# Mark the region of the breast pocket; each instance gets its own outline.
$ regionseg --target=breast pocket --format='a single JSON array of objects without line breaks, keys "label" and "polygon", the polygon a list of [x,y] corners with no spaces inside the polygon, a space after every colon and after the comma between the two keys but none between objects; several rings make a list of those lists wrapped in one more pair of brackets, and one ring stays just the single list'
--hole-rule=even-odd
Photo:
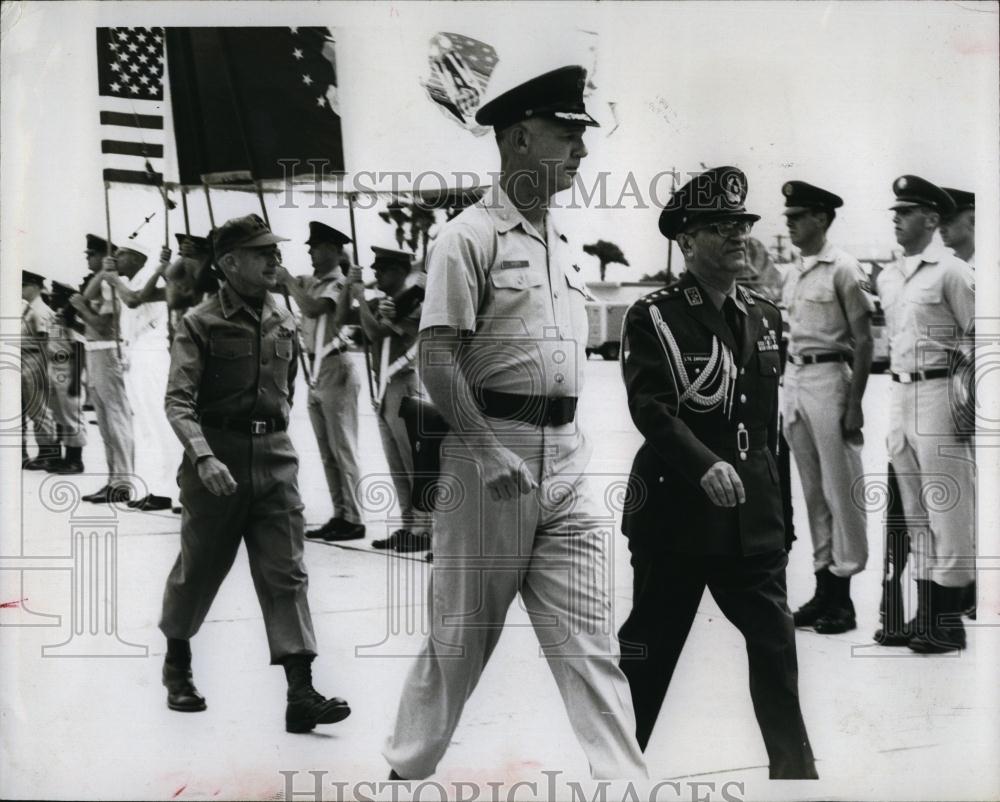
[{"label": "breast pocket", "polygon": [[545,276],[540,272],[524,268],[515,269],[493,269],[489,275],[492,288],[492,300],[483,311],[484,327],[489,333],[522,336],[530,335],[545,319],[543,302]]},{"label": "breast pocket", "polygon": [[254,367],[254,344],[251,339],[244,337],[214,337],[209,340],[209,359],[206,372],[209,388],[216,390],[221,394],[239,389],[253,381],[255,374]]},{"label": "breast pocket", "polygon": [[835,291],[832,286],[821,284],[813,284],[801,290],[800,301],[797,305],[797,323],[812,332],[832,334],[836,334],[840,328],[842,316]]}]

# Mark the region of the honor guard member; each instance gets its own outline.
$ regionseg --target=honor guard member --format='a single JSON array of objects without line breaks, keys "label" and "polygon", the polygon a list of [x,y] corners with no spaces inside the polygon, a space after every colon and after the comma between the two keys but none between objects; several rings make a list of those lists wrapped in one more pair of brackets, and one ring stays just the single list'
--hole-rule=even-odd
[{"label": "honor guard member", "polygon": [[955,255],[975,269],[975,193],[963,190],[943,187],[955,204],[955,211],[942,222],[940,229],[941,238],[945,245],[953,251]]},{"label": "honor guard member", "polygon": [[352,240],[337,229],[312,220],[307,242],[314,272],[310,277],[293,277],[283,268],[278,269],[280,281],[286,286],[302,313],[302,335],[311,369],[312,384],[308,399],[309,416],[316,436],[334,514],[324,525],[306,533],[307,537],[333,541],[357,540],[365,536],[358,497],[360,474],[358,463],[358,397],[361,386],[357,371],[347,351],[349,343],[335,323],[336,310],[346,286],[346,266],[349,262],[343,248]]},{"label": "honor guard member", "polygon": [[461,498],[460,503],[440,503],[434,515],[434,575],[429,597],[430,633],[407,676],[393,733],[384,751],[394,778],[421,779],[434,773],[450,742],[461,713],[498,641],[511,603],[519,593],[562,697],[569,719],[595,778],[645,777],[645,765],[634,735],[634,720],[625,679],[616,665],[618,646],[612,623],[606,559],[608,516],[598,508],[585,473],[591,450],[576,419],[577,398],[581,392],[587,339],[586,284],[572,267],[569,249],[547,212],[551,195],[570,187],[581,160],[588,154],[582,138],[586,126],[597,125],[584,106],[585,69],[570,65],[529,80],[481,106],[475,121],[494,128],[500,153],[499,184],[443,226],[427,257],[428,280],[421,322],[420,378],[451,429],[441,445],[441,481]]},{"label": "honor guard member", "polygon": [[232,565],[241,541],[245,541],[253,580],[264,618],[272,664],[282,664],[288,680],[286,731],[308,732],[318,724],[343,720],[351,711],[342,699],[325,699],[312,688],[311,665],[317,650],[307,596],[307,576],[303,558],[303,507],[297,488],[298,458],[286,430],[297,369],[295,323],[291,313],[278,307],[269,291],[275,287],[280,256],[276,244],[286,240],[273,234],[256,214],[228,220],[213,233],[215,260],[226,278],[219,292],[184,316],[173,343],[170,375],[165,403],[167,415],[185,450],[178,476],[183,510],[180,553],[166,582],[160,628],[168,640],[163,676],[169,708],[181,711],[205,710],[205,701],[192,683],[190,639],[199,629],[222,582]]},{"label": "honor guard member", "polygon": [[104,281],[114,289],[123,307],[121,329],[128,344],[128,369],[125,374],[125,383],[138,445],[135,462],[136,483],[145,493],[127,503],[129,507],[143,511],[156,511],[171,509],[170,489],[176,482],[177,461],[169,458],[178,443],[164,415],[163,402],[169,366],[168,316],[163,288],[157,286],[160,276],[169,264],[171,253],[168,247],[160,248],[158,265],[147,264],[148,256],[139,245],[131,242],[118,248],[113,259],[106,264]]},{"label": "honor guard member", "polygon": [[376,414],[384,451],[396,493],[402,525],[387,538],[371,542],[374,548],[404,552],[427,551],[431,543],[429,515],[414,508],[412,495],[414,467],[411,446],[404,421],[398,414],[403,397],[422,397],[422,390],[416,370],[417,335],[421,314],[421,303],[408,303],[409,309],[397,308],[396,297],[405,294],[412,256],[409,252],[373,246],[374,261],[372,266],[381,298],[365,301],[361,267],[352,267],[348,276],[352,298],[359,303],[360,324],[371,345],[376,391]]},{"label": "honor guard member", "polygon": [[[45,277],[31,271],[22,270],[22,301],[20,350],[21,358],[22,468],[29,470],[46,470],[60,461],[61,453],[57,438],[55,425],[50,409],[47,347],[52,324],[53,312],[42,298]],[[26,419],[32,420],[38,452],[36,458],[30,458],[26,446]]]},{"label": "honor guard member", "polygon": [[[120,301],[105,281],[103,261],[107,256],[109,249],[107,241],[96,235],[88,234],[86,256],[91,273],[83,292],[72,297],[69,301],[85,324],[88,399],[93,405],[104,448],[108,474],[107,484],[82,499],[93,503],[126,502],[132,497],[131,486],[134,470],[134,438],[132,412],[127,395],[124,375],[127,368],[124,358],[128,344],[121,339]],[[110,252],[117,249],[111,244]]]},{"label": "honor guard member", "polygon": [[[893,182],[895,235],[905,254],[901,262],[889,266],[878,276],[878,291],[885,311],[890,343],[892,389],[888,451],[896,473],[911,537],[911,574],[917,577],[917,616],[895,637],[876,638],[884,645],[907,645],[916,652],[937,653],[963,649],[967,640],[960,617],[967,588],[974,580],[975,469],[971,443],[959,436],[952,413],[949,371],[955,352],[969,351],[968,334],[974,322],[974,274],[969,265],[934,242],[934,232],[954,211],[954,201],[944,190],[916,175],[903,175]],[[923,493],[923,486],[943,482],[943,498]]]},{"label": "honor guard member", "polygon": [[827,233],[843,200],[831,192],[800,181],[787,181],[782,188],[786,207],[784,211],[791,242],[799,251],[799,257],[786,274],[781,304],[789,313],[789,340],[783,399],[783,429],[798,468],[809,520],[816,587],[812,598],[794,613],[795,625],[830,635],[856,629],[856,612],[850,597],[851,577],[864,569],[868,555],[865,509],[856,500],[864,497],[857,484],[863,480],[862,451],[863,401],[874,349],[870,321],[874,309],[865,275],[856,259],[827,241]]},{"label": "honor guard member", "polygon": [[638,722],[638,741],[645,749],[706,585],[725,616],[744,634],[748,654],[751,698],[768,754],[771,779],[815,779],[817,774],[799,703],[794,624],[786,602],[786,543],[777,463],[780,312],[772,303],[734,283],[748,256],[749,232],[759,216],[745,210],[746,177],[739,169],[725,165],[697,175],[672,195],[659,220],[660,233],[680,246],[687,270],[677,281],[635,303],[627,312],[623,333],[622,365],[631,416],[646,440],[634,459],[622,528],[628,538],[634,572],[633,609],[619,633],[623,654],[621,665],[629,681]]},{"label": "honor guard member", "polygon": [[66,475],[79,474],[85,470],[81,452],[87,443],[87,425],[84,417],[81,388],[84,338],[81,325],[75,320],[75,311],[69,304],[69,299],[77,292],[72,286],[52,280],[51,302],[54,313],[48,345],[49,400],[59,442],[59,458],[45,469],[50,472]]}]

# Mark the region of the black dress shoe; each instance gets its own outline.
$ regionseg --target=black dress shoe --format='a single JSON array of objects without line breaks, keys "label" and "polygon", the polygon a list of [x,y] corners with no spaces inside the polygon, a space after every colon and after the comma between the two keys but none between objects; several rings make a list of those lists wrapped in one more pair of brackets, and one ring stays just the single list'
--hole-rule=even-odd
[{"label": "black dress shoe", "polygon": [[136,509],[140,511],[157,511],[166,510],[171,508],[171,498],[160,496],[153,494],[149,494],[136,505]]},{"label": "black dress shoe", "polygon": [[183,510],[183,509],[181,505],[171,506],[171,512],[175,514],[182,514]]},{"label": "black dress shoe", "polygon": [[379,539],[373,540],[371,544],[372,548],[380,550],[385,550],[389,549],[396,550],[397,546],[401,539],[405,538],[411,534],[408,529],[400,528],[391,533],[389,537],[384,539]]},{"label": "black dress shoe", "polygon": [[82,461],[76,461],[62,460],[58,465],[54,465],[52,469],[47,469],[52,472],[61,475],[72,475],[84,473],[85,467]]},{"label": "black dress shoe", "polygon": [[422,551],[428,551],[431,547],[431,538],[429,533],[425,532],[416,532],[409,531],[407,537],[401,538],[395,547],[395,550],[400,553],[408,553]]},{"label": "black dress shoe", "polygon": [[115,486],[108,486],[104,493],[99,494],[95,494],[91,497],[84,497],[84,499],[92,503],[125,504],[131,499],[132,491],[128,485],[117,485]]},{"label": "black dress shoe", "polygon": [[106,485],[93,493],[81,497],[81,500],[91,503],[100,503],[106,501],[107,493],[109,489],[109,485]]},{"label": "black dress shoe", "polygon": [[204,711],[207,706],[205,699],[198,691],[194,685],[190,668],[177,667],[165,662],[163,669],[162,680],[167,690],[167,704],[169,709],[181,712],[197,712]]},{"label": "black dress shoe", "polygon": [[61,458],[38,456],[22,463],[22,468],[26,470],[43,470],[47,471],[61,463]]},{"label": "black dress shoe", "polygon": [[135,499],[128,502],[126,507],[133,508],[137,508],[147,500],[149,494],[139,499]]},{"label": "black dress shoe", "polygon": [[315,529],[307,530],[304,535],[308,539],[323,539],[325,535],[335,530],[345,522],[341,518],[334,516],[321,526]]},{"label": "black dress shoe", "polygon": [[366,527],[360,523],[345,522],[337,528],[323,535],[323,539],[328,542],[336,542],[356,540],[364,538],[366,533]]}]

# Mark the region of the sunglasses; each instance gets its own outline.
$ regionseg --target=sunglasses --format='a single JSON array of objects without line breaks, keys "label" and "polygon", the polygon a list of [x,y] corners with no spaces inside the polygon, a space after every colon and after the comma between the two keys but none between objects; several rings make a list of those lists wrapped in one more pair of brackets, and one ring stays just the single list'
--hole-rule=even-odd
[{"label": "sunglasses", "polygon": [[744,220],[730,220],[706,224],[697,228],[690,233],[695,233],[706,230],[714,232],[718,236],[726,239],[735,237],[748,235],[751,231],[753,226],[753,222]]}]

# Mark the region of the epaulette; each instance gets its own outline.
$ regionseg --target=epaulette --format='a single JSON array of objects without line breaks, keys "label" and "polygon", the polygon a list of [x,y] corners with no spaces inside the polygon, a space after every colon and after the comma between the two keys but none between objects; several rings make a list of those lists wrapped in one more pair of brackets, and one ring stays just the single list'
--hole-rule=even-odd
[{"label": "epaulette", "polygon": [[779,309],[776,303],[764,295],[756,291],[742,285],[738,285],[739,291],[743,293],[744,301],[752,305],[758,302],[762,302],[775,309]]},{"label": "epaulette", "polygon": [[681,289],[676,282],[644,296],[637,300],[636,304],[650,305],[665,299],[671,299],[684,298]]}]

